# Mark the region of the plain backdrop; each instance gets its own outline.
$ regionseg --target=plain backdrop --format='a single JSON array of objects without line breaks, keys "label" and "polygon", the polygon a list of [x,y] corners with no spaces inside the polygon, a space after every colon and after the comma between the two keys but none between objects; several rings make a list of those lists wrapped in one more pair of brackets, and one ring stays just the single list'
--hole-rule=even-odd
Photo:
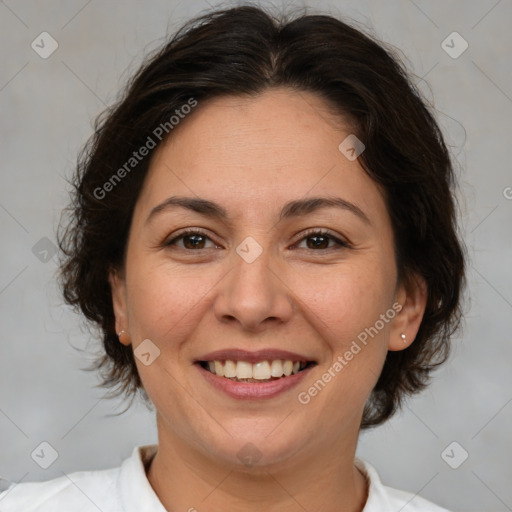
[{"label": "plain backdrop", "polygon": [[[57,257],[53,253],[59,213],[68,201],[66,178],[72,174],[78,151],[90,135],[93,119],[114,100],[123,83],[147,54],[189,18],[220,3],[200,1],[20,1],[8,0],[0,3],[0,110],[1,114],[0,259],[0,476],[13,481],[44,480],[77,470],[101,469],[118,465],[136,445],[157,442],[153,413],[138,403],[122,416],[110,416],[123,408],[120,401],[105,400],[94,373],[82,371],[97,344],[80,318],[63,305],[55,280]],[[512,50],[512,4],[511,0],[435,1],[408,0],[334,1],[273,3],[279,9],[308,5],[310,13],[321,12],[360,21],[376,36],[402,51],[421,91],[432,101],[456,162],[461,185],[461,223],[470,258],[468,278],[470,299],[467,303],[464,330],[453,342],[454,348],[450,361],[435,373],[433,384],[387,424],[361,436],[357,454],[375,466],[386,484],[417,493],[454,511],[512,511],[512,369],[512,274],[512,194],[511,151],[512,87],[510,54]],[[59,456],[47,470],[38,466],[30,454],[47,441]],[[59,44],[56,52],[44,59],[30,46],[45,31]],[[445,460],[459,461],[468,453],[467,459],[455,470]],[[455,59],[466,43],[469,47]]]}]

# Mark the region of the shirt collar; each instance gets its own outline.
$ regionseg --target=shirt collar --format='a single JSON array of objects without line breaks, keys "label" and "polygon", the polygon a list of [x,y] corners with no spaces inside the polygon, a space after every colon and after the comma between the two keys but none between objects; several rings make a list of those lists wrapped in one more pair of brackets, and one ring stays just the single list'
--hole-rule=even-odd
[{"label": "shirt collar", "polygon": [[[151,486],[147,477],[145,467],[156,454],[158,445],[154,444],[135,447],[130,457],[122,463],[118,486],[118,490],[123,509],[127,512],[167,512]],[[391,512],[391,508],[386,491],[375,468],[367,462],[356,457],[354,463],[366,478],[368,485],[368,496],[363,512],[377,511],[382,512]]]},{"label": "shirt collar", "polygon": [[384,487],[376,470],[372,465],[365,461],[356,457],[354,461],[355,466],[360,470],[367,480],[368,486],[368,495],[367,500],[362,512],[372,512],[376,511],[383,512],[392,512],[391,504],[390,504],[386,490]]},{"label": "shirt collar", "polygon": [[146,475],[145,466],[154,456],[157,450],[157,444],[135,447],[130,457],[122,463],[118,484],[118,490],[123,509],[127,512],[167,512],[152,487]]}]

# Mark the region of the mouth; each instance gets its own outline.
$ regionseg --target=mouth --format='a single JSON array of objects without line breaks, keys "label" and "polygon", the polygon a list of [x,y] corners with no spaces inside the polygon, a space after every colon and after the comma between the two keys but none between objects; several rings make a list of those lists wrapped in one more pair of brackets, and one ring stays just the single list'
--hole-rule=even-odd
[{"label": "mouth", "polygon": [[307,369],[318,364],[314,361],[308,361],[304,360],[298,361],[291,359],[280,359],[264,360],[253,363],[248,361],[227,359],[225,360],[216,359],[214,360],[205,360],[197,361],[196,364],[200,365],[203,369],[218,377],[222,377],[234,382],[247,383],[263,383],[275,381],[299,374]]}]

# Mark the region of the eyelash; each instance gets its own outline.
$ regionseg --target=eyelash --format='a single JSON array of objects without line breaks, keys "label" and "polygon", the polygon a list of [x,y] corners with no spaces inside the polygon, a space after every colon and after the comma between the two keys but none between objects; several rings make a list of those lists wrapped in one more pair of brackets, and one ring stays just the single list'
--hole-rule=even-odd
[{"label": "eyelash", "polygon": [[[314,235],[322,237],[326,237],[335,242],[338,247],[331,247],[324,249],[318,249],[318,251],[314,249],[309,249],[317,252],[320,251],[327,251],[346,248],[351,248],[350,244],[335,237],[328,231],[321,229],[312,228],[304,233],[301,239],[300,239],[295,243],[299,243],[309,238],[312,238]],[[162,245],[166,247],[176,245],[175,242],[188,236],[195,235],[199,235],[209,239],[215,243],[207,234],[207,233],[198,228],[190,229],[180,233],[179,235],[167,241]],[[180,249],[188,251],[199,251],[205,249],[189,249],[182,247]]]}]

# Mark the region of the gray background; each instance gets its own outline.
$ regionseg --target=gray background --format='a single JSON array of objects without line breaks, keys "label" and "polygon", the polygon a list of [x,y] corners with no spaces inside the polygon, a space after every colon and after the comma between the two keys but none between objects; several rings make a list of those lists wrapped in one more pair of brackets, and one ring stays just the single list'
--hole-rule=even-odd
[{"label": "gray background", "polygon": [[[188,18],[218,3],[163,1],[144,2],[44,1],[0,1],[0,106],[1,112],[0,265],[0,476],[15,481],[44,480],[77,470],[99,469],[118,465],[136,445],[157,441],[153,414],[140,403],[119,417],[108,416],[121,410],[120,402],[106,400],[94,374],[81,371],[96,345],[82,320],[63,305],[55,282],[56,258],[50,253],[60,212],[68,201],[65,177],[71,175],[78,150],[91,133],[92,119],[114,100],[123,81],[135,70],[146,52],[156,47]],[[454,510],[512,511],[512,430],[511,329],[512,297],[511,252],[512,188],[510,120],[512,116],[511,39],[512,4],[510,0],[452,1],[355,1],[274,3],[279,7],[310,5],[310,12],[322,11],[364,22],[376,36],[398,47],[404,53],[422,91],[438,110],[438,118],[457,161],[461,183],[461,221],[470,256],[468,301],[464,331],[454,342],[454,353],[427,391],[408,403],[403,412],[381,428],[361,436],[357,454],[374,465],[387,485],[412,491]],[[44,440],[57,449],[59,458],[45,471],[32,460],[31,453]],[[48,59],[42,59],[30,46],[42,31],[50,32],[60,46]],[[440,44],[452,31],[458,31],[470,46],[457,60],[450,57]],[[456,460],[466,450],[470,457],[457,469],[452,469],[440,455],[453,440],[460,444],[449,454]]]}]

